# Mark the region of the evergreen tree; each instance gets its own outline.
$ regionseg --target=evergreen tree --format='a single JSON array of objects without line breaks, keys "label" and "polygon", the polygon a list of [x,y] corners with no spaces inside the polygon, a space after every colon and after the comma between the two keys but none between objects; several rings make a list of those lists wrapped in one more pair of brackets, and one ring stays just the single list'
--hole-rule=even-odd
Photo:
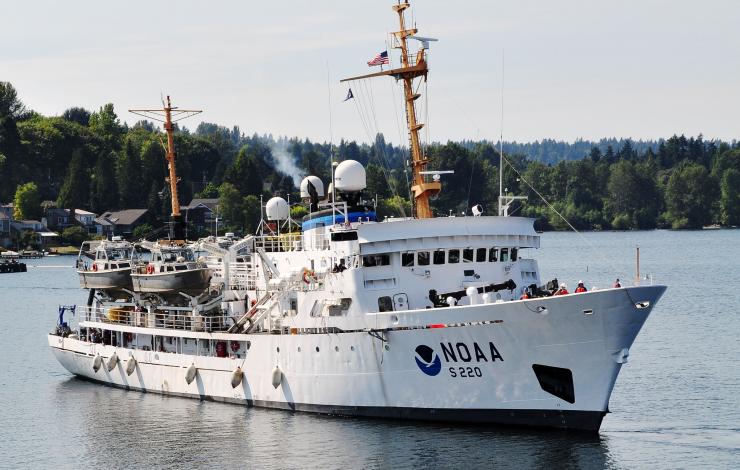
[{"label": "evergreen tree", "polygon": [[90,180],[85,163],[86,158],[82,149],[75,150],[57,201],[57,206],[61,208],[65,208],[70,210],[70,222],[74,217],[74,209],[86,207],[89,195],[89,190]]},{"label": "evergreen tree", "polygon": [[111,210],[118,208],[119,201],[114,160],[116,156],[115,152],[106,153],[101,151],[98,155],[91,178],[90,205],[92,211],[99,214]]},{"label": "evergreen tree", "polygon": [[119,193],[119,199],[120,207],[124,209],[139,208],[143,207],[144,203],[141,185],[141,162],[137,151],[131,139],[126,139],[124,147],[119,156],[117,178]]},{"label": "evergreen tree", "polygon": [[729,168],[724,173],[722,177],[720,186],[721,190],[720,206],[721,214],[721,221],[724,225],[735,226],[740,226],[740,170],[733,168]]}]

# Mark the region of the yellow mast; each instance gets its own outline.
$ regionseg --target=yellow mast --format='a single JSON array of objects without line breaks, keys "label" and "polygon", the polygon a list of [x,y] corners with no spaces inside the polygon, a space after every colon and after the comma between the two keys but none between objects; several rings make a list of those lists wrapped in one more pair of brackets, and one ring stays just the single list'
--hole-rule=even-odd
[{"label": "yellow mast", "polygon": [[[182,224],[177,187],[178,179],[176,171],[176,154],[174,144],[174,122],[178,121],[202,112],[201,110],[182,110],[176,107],[171,106],[170,96],[167,96],[162,109],[130,109],[129,112],[151,119],[158,121],[163,123],[163,127],[167,135],[166,158],[168,165],[169,176],[167,180],[170,186],[171,200],[171,224],[170,237],[174,239],[183,239]],[[173,121],[173,116],[176,117]]]},{"label": "yellow mast", "polygon": [[409,135],[412,172],[412,189],[414,196],[416,218],[429,218],[433,216],[429,202],[430,198],[441,190],[441,183],[437,181],[426,182],[423,172],[424,172],[428,161],[422,150],[418,131],[425,125],[417,121],[415,102],[421,95],[413,92],[413,80],[418,77],[422,77],[426,80],[428,72],[424,47],[420,48],[415,57],[411,57],[408,51],[407,39],[413,36],[419,31],[415,28],[406,29],[404,11],[410,7],[409,1],[400,2],[392,7],[399,17],[400,30],[393,33],[398,42],[397,48],[401,50],[401,68],[345,79],[341,82],[381,76],[390,76],[403,81],[404,89],[405,108]]}]

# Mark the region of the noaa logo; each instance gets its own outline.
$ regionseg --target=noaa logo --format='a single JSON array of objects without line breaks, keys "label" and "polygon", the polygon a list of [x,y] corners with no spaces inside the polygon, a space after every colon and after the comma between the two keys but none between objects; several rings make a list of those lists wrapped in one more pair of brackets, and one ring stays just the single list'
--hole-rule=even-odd
[{"label": "noaa logo", "polygon": [[424,345],[418,345],[415,350],[416,354],[415,361],[421,371],[427,375],[431,376],[435,376],[439,374],[441,370],[441,361],[439,356],[431,347]]}]

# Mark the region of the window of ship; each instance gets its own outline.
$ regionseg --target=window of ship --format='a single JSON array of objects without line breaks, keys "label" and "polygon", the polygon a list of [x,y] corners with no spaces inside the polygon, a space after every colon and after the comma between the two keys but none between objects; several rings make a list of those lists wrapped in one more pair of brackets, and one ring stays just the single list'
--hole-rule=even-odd
[{"label": "window of ship", "polygon": [[486,261],[487,253],[487,249],[485,248],[480,248],[476,249],[476,262],[484,262]]},{"label": "window of ship", "polygon": [[378,298],[378,304],[379,312],[382,312],[393,311],[393,302],[390,296],[385,296]]},{"label": "window of ship", "polygon": [[370,267],[383,266],[390,265],[390,254],[377,254],[375,255],[368,255],[363,257],[363,267]]},{"label": "window of ship", "polygon": [[469,263],[474,261],[474,250],[471,248],[467,248],[463,250],[463,262],[465,263]]},{"label": "window of ship", "polygon": [[335,232],[331,233],[331,241],[337,242],[340,241],[347,241],[358,240],[358,235],[357,231],[348,231],[344,232]]},{"label": "window of ship", "polygon": [[511,260],[512,262],[517,261],[518,255],[518,249],[516,248],[511,248]]},{"label": "window of ship", "polygon": [[401,258],[402,266],[405,267],[413,267],[414,265],[414,253],[412,252],[405,252],[407,253],[402,253]]},{"label": "window of ship", "polygon": [[430,263],[430,253],[427,251],[419,251],[421,252],[417,252],[417,265],[422,266],[428,266]]},{"label": "window of ship", "polygon": [[449,249],[448,259],[448,263],[454,264],[455,263],[459,263],[460,261],[460,250],[458,249],[451,249],[450,251]]},{"label": "window of ship", "polygon": [[435,250],[433,254],[433,264],[438,265],[444,264],[445,262],[445,254],[446,254],[445,250]]},{"label": "window of ship", "polygon": [[130,264],[126,262],[125,263],[121,263],[119,264],[119,268],[126,268],[130,267]]},{"label": "window of ship", "polygon": [[508,262],[509,259],[508,254],[508,248],[502,248],[500,251],[500,261],[503,262]]},{"label": "window of ship", "polygon": [[498,258],[498,249],[496,248],[491,248],[489,252],[489,262],[497,262]]},{"label": "window of ship", "polygon": [[187,266],[185,265],[176,265],[175,268],[177,271],[186,270]]}]

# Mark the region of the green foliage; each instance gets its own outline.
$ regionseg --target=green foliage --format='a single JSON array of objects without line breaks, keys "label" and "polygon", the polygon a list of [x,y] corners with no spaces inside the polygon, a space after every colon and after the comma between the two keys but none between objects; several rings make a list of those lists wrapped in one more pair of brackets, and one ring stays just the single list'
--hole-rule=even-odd
[{"label": "green foliage", "polygon": [[134,228],[132,235],[135,240],[142,239],[150,233],[154,231],[154,227],[148,223],[144,223]]},{"label": "green foliage", "polygon": [[733,168],[729,168],[723,173],[720,186],[721,191],[720,206],[722,224],[732,226],[740,226],[740,170]]},{"label": "green foliage", "polygon": [[247,233],[255,233],[260,220],[261,212],[260,201],[255,195],[249,195],[244,197],[242,205],[243,209],[244,231]]},{"label": "green foliage", "polygon": [[86,205],[89,195],[89,177],[87,168],[85,164],[85,158],[83,149],[76,149],[73,154],[69,169],[57,201],[57,206],[61,208],[69,208],[73,214],[75,208],[80,208]]},{"label": "green foliage", "polygon": [[300,205],[296,205],[292,207],[291,206],[290,215],[291,213],[291,218],[296,221],[299,222],[307,215],[308,215],[308,209],[304,206]]},{"label": "green foliage", "polygon": [[75,246],[80,246],[82,242],[88,239],[88,235],[86,231],[81,227],[77,226],[71,226],[64,229],[61,235],[62,242],[68,245]]},{"label": "green foliage", "polygon": [[33,181],[25,184],[18,186],[15,193],[14,201],[14,210],[13,217],[17,220],[33,220],[40,219],[41,215],[41,201],[37,185]]},{"label": "green foliage", "polygon": [[[674,135],[662,141],[635,141],[628,139],[564,142],[547,139],[529,143],[504,143],[503,185],[509,194],[529,196],[527,201],[511,205],[510,214],[534,217],[537,230],[570,230],[569,225],[542,201],[540,194],[577,229],[646,229],[656,227],[695,228],[709,223],[738,224],[738,174],[740,167],[740,144]],[[163,132],[151,122],[141,121],[129,128],[120,121],[111,103],[92,113],[80,107],[71,107],[58,117],[45,117],[26,109],[11,84],[0,81],[0,202],[13,200],[15,189],[31,182],[36,186],[32,194],[23,194],[23,199],[56,200],[62,207],[86,209],[97,213],[117,209],[148,207],[155,227],[167,219],[171,210]],[[238,128],[202,122],[192,135],[183,128],[175,130],[180,204],[187,205],[193,196],[221,199],[219,213],[231,228],[255,228],[257,200],[277,194],[295,201],[299,197],[291,176],[317,175],[328,187],[331,173],[330,160],[354,159],[363,164],[367,171],[366,199],[378,198],[378,216],[412,216],[409,200],[411,177],[407,149],[389,144],[380,133],[370,144],[342,141],[336,146],[294,138],[247,135]],[[487,142],[463,141],[431,144],[424,149],[431,169],[455,171],[442,176],[443,190],[431,204],[435,215],[470,214],[470,206],[482,204],[486,215],[496,215],[500,160],[498,146]],[[42,217],[37,203],[25,204],[30,218]],[[300,175],[287,175],[276,169],[298,167]],[[293,217],[299,221],[305,213],[305,208],[292,208]]]},{"label": "green foliage", "polygon": [[412,208],[409,200],[398,196],[394,196],[384,200],[378,201],[377,212],[378,219],[382,220],[387,217],[409,217],[412,213]]},{"label": "green foliage", "polygon": [[219,214],[223,219],[225,224],[240,225],[243,219],[243,201],[238,189],[233,184],[226,182],[219,187]]},{"label": "green foliage", "polygon": [[674,169],[669,179],[666,190],[666,204],[668,215],[668,219],[673,229],[692,228],[700,228],[712,222],[713,218],[712,206],[717,199],[718,194],[716,181],[710,175],[706,168],[696,163],[684,162]]}]

